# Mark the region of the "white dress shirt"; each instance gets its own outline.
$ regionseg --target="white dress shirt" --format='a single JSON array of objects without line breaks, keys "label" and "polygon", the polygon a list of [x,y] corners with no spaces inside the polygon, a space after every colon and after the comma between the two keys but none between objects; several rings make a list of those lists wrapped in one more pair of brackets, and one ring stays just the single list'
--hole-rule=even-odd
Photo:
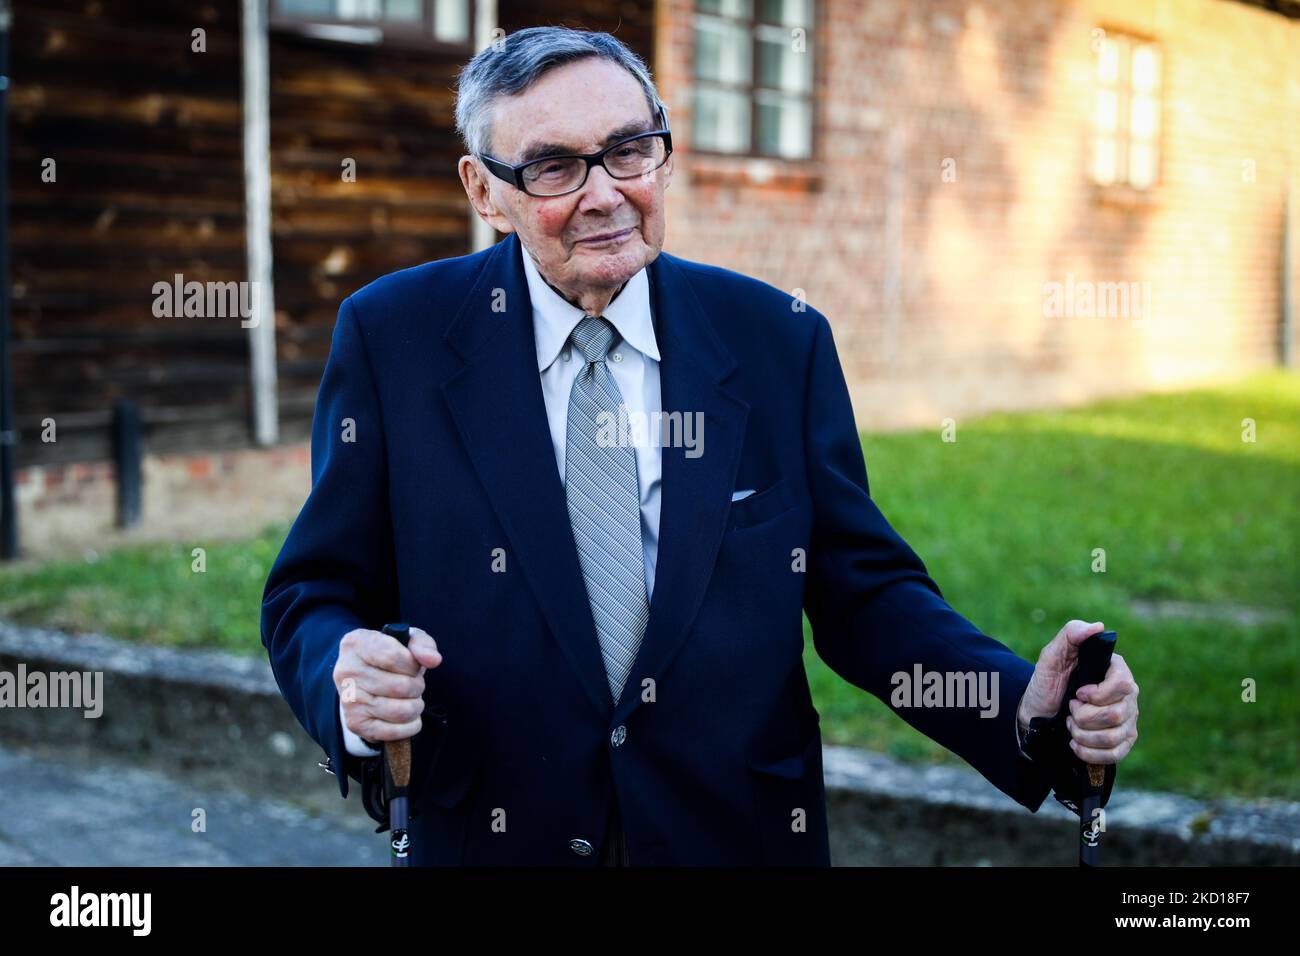
[{"label": "white dress shirt", "polygon": [[[629,421],[644,421],[646,441],[635,441],[647,599],[653,594],[659,533],[662,474],[662,452],[658,441],[657,414],[661,412],[660,357],[650,309],[648,272],[644,267],[630,278],[602,314],[619,333],[605,362],[627,406]],[[561,485],[565,477],[568,405],[574,382],[585,361],[568,339],[586,313],[566,300],[542,278],[526,249],[522,250],[532,310],[532,318],[541,388]],[[367,747],[345,723],[340,700],[340,722],[348,752],[357,756],[374,756],[380,752]]]}]

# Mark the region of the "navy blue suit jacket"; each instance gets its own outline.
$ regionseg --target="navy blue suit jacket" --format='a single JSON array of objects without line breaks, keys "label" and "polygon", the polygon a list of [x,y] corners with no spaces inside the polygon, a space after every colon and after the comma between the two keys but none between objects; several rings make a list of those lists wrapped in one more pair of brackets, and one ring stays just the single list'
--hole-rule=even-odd
[{"label": "navy blue suit jacket", "polygon": [[[953,611],[915,553],[890,526],[872,500],[850,400],[828,322],[817,310],[754,278],[662,253],[648,266],[665,412],[703,413],[703,453],[665,446],[658,569],[645,636],[619,705],[612,704],[550,438],[536,363],[531,307],[518,238],[512,234],[489,249],[385,275],[342,302],[317,401],[311,444],[313,488],[268,577],[262,608],[262,637],[280,688],[302,726],[329,755],[344,797],[362,764],[344,748],[332,673],[344,633],[400,620],[429,631],[445,659],[425,675],[425,703],[449,715],[440,756],[415,808],[411,834],[415,864],[597,864],[612,803],[617,799],[631,864],[829,864],[820,726],[803,667],[802,611],[808,612],[817,653],[840,677],[888,702],[896,671],[999,672],[999,712],[992,720],[973,708],[897,708],[902,719],[969,762],[1000,790],[1035,812],[1050,788],[1015,744],[1014,715],[1033,666]],[[416,737],[417,782],[425,740]],[[732,503],[737,488],[757,492]]]}]

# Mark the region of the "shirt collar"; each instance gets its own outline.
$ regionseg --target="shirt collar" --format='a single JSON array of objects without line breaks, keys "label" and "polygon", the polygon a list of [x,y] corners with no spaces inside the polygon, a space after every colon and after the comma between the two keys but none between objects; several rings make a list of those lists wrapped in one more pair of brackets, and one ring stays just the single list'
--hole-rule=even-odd
[{"label": "shirt collar", "polygon": [[[535,338],[539,371],[545,371],[555,360],[586,313],[566,300],[541,277],[530,255],[520,243],[532,306]],[[647,269],[642,268],[628,280],[624,288],[602,313],[628,345],[656,361],[660,360],[650,308]]]}]

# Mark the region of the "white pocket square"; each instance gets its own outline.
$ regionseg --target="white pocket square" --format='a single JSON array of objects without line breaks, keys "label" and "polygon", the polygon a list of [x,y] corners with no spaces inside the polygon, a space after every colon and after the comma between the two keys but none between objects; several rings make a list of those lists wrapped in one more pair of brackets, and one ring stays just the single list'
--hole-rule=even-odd
[{"label": "white pocket square", "polygon": [[754,494],[755,489],[747,489],[733,492],[731,499],[734,502]]}]

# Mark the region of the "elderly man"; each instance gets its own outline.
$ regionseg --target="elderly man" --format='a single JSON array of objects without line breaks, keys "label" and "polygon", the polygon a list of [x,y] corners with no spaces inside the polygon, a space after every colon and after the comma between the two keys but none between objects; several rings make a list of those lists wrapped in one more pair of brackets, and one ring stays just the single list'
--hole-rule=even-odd
[{"label": "elderly man", "polygon": [[[673,154],[666,110],[642,62],[610,35],[550,27],[523,30],[475,56],[460,76],[456,118],[468,150],[458,169],[475,212],[507,237],[488,250],[386,275],[342,302],[312,431],[313,489],[266,582],[261,632],[281,688],[303,726],[327,752],[344,797],[384,742],[413,737],[417,764],[410,836],[414,863],[592,865],[829,864],[819,721],[803,668],[802,611],[808,612],[817,653],[842,678],[884,700],[907,722],[965,759],[1008,796],[1035,812],[1054,784],[1047,763],[1021,748],[1030,719],[1057,713],[1080,643],[1103,625],[1069,621],[1031,665],[959,615],[873,502],[847,390],[827,318],[763,281],[662,253]],[[1136,740],[1137,686],[1118,654],[1101,684],[1081,688],[1068,725],[1075,754],[1096,765],[1120,762]],[[894,693],[912,674],[970,678],[971,700]],[[394,620],[412,624],[409,650],[378,630]],[[446,716],[432,742],[422,716],[436,708]]]}]

